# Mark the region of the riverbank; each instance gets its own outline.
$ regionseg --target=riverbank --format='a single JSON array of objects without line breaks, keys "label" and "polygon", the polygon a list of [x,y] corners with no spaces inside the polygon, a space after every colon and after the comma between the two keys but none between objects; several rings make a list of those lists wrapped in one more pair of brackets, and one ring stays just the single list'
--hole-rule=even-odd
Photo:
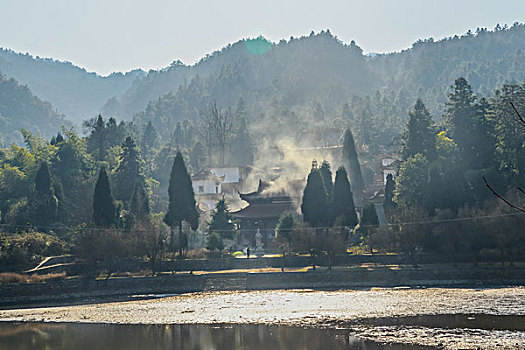
[{"label": "riverbank", "polygon": [[[492,326],[490,322],[468,326],[469,318],[488,316],[514,317],[510,323],[525,324],[525,288],[521,287],[478,289],[466,288],[435,288],[421,289],[399,288],[393,289],[375,288],[370,290],[334,291],[295,290],[235,291],[190,293],[166,298],[98,304],[29,309],[5,310],[0,311],[0,321],[26,321],[127,324],[254,324],[287,325],[336,328],[345,328],[351,335],[377,341],[425,345],[455,349],[466,349],[525,348],[525,332],[511,327],[505,327],[501,320],[494,317],[495,322],[503,324],[499,328]],[[446,327],[447,318],[441,322],[413,319],[425,315],[464,316],[466,326],[461,324],[456,328]],[[386,322],[386,320],[405,320],[397,323]]]},{"label": "riverbank", "polygon": [[480,266],[474,269],[471,265],[454,266],[445,264],[423,265],[419,268],[394,265],[377,266],[372,264],[350,267],[337,267],[330,271],[320,267],[316,271],[305,269],[282,272],[263,270],[243,270],[225,271],[221,273],[203,271],[168,273],[153,277],[121,277],[106,279],[84,279],[79,277],[43,283],[14,283],[0,285],[0,307],[5,308],[57,303],[79,302],[97,300],[121,300],[131,295],[174,294],[208,291],[294,289],[358,289],[380,287],[388,288],[397,287],[450,287],[473,286],[516,286],[525,285],[525,267]]}]

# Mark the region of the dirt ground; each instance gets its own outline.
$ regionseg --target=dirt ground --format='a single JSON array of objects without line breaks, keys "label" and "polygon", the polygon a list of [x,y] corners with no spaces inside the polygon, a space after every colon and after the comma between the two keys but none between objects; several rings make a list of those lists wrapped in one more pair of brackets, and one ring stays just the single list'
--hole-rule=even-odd
[{"label": "dirt ground", "polygon": [[520,287],[483,289],[447,288],[413,289],[404,288],[343,291],[284,290],[264,291],[192,293],[163,298],[98,304],[0,311],[0,321],[28,321],[143,324],[282,324],[345,328],[353,335],[381,342],[396,342],[435,346],[454,349],[491,349],[496,348],[525,349],[525,332],[517,330],[505,330],[453,328],[453,329],[397,325],[393,326],[370,325],[366,320],[421,315],[471,314],[492,315],[517,315],[519,322],[525,322],[525,287]]}]

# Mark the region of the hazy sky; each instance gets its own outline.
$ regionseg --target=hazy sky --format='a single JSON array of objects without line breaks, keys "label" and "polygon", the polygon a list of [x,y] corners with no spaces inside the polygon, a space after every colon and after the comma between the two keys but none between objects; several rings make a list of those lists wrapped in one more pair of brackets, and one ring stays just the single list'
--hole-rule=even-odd
[{"label": "hazy sky", "polygon": [[481,27],[493,28],[497,23],[510,25],[514,22],[525,22],[525,0],[318,0],[314,1],[306,0],[164,0],[0,0],[0,46],[36,55],[70,61],[90,71],[107,74],[113,71],[126,71],[134,68],[155,69],[167,66],[174,60],[179,59],[191,65],[204,55],[242,38],[262,35],[272,41],[305,35],[328,28],[344,42],[353,40],[367,52],[391,52],[408,48],[416,39],[431,37],[438,38],[458,34]]}]

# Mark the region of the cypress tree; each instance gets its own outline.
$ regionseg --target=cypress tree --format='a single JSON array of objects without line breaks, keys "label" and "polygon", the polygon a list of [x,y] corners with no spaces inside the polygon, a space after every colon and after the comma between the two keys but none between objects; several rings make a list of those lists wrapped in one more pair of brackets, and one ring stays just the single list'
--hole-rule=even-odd
[{"label": "cypress tree", "polygon": [[327,218],[328,212],[327,208],[328,206],[328,199],[322,177],[315,161],[314,160],[303,194],[301,208],[303,215],[304,221],[313,227],[321,227],[326,225],[328,220]]},{"label": "cypress tree", "polygon": [[385,197],[383,205],[385,212],[390,213],[396,208],[397,204],[395,203],[393,199],[395,194],[395,182],[393,178],[392,174],[388,174],[385,186]]},{"label": "cypress tree", "polygon": [[370,253],[373,254],[373,250],[371,238],[371,235],[374,227],[376,227],[379,225],[379,221],[376,209],[375,204],[370,202],[366,202],[363,208],[363,214],[361,218],[361,223],[360,223],[369,239]]},{"label": "cypress tree", "polygon": [[354,200],[358,199],[360,201],[361,194],[363,190],[364,184],[360,165],[355,147],[354,139],[351,130],[347,128],[344,134],[342,157],[343,164],[348,171],[349,180],[354,190]]},{"label": "cypress tree", "polygon": [[434,159],[436,153],[434,124],[428,111],[422,101],[418,98],[413,110],[409,112],[409,117],[406,128],[402,136],[402,149],[401,154],[403,161],[404,161],[418,153],[430,160]]},{"label": "cypress tree", "polygon": [[114,225],[116,221],[116,212],[117,212],[114,200],[111,191],[109,179],[105,167],[101,167],[98,179],[95,186],[92,209],[93,210],[93,214],[92,218],[95,225],[98,226],[108,228]]},{"label": "cypress tree", "polygon": [[152,152],[157,144],[158,138],[158,134],[153,126],[150,120],[144,129],[140,145],[141,151],[145,158],[148,159],[152,154]]},{"label": "cypress tree", "polygon": [[175,157],[171,171],[168,191],[169,199],[168,210],[164,218],[165,223],[172,228],[171,237],[171,243],[173,246],[173,227],[179,226],[179,256],[182,257],[183,240],[182,233],[182,227],[183,221],[188,222],[195,230],[198,226],[198,219],[199,215],[196,207],[196,203],[194,193],[190,176],[187,171],[181,152],[179,150]]},{"label": "cypress tree", "polygon": [[122,145],[121,160],[115,172],[115,178],[116,182],[115,186],[116,192],[116,200],[122,200],[128,207],[137,183],[144,182],[144,177],[142,167],[143,160],[141,159],[139,151],[134,141],[131,137],[127,137]]},{"label": "cypress tree", "polygon": [[358,220],[350,184],[348,180],[347,173],[344,167],[342,165],[336,172],[333,194],[333,215],[337,223],[342,226],[354,227],[358,224]]},{"label": "cypress tree", "polygon": [[[37,172],[35,180],[35,200],[32,206],[33,208],[33,212],[32,216],[36,224],[45,225],[49,225],[57,221],[58,217],[58,201],[55,195],[52,183],[51,176],[47,162],[42,162],[40,167]],[[40,229],[47,230],[46,228],[42,228]]]}]

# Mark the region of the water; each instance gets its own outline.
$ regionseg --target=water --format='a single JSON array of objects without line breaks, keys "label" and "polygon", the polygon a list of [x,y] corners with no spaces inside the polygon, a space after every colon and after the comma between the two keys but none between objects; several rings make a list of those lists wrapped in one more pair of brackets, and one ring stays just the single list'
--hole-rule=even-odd
[{"label": "water", "polygon": [[348,336],[348,331],[343,330],[293,327],[285,326],[239,325],[212,326],[206,325],[122,325],[55,323],[20,323],[2,322],[0,326],[0,350],[115,350],[119,349],[134,350],[173,350],[222,349],[235,350],[239,349],[253,350],[280,349],[284,350],[299,349],[303,350],[328,349],[340,350],[345,349],[390,349],[397,350],[422,348],[405,345],[384,345]]}]

